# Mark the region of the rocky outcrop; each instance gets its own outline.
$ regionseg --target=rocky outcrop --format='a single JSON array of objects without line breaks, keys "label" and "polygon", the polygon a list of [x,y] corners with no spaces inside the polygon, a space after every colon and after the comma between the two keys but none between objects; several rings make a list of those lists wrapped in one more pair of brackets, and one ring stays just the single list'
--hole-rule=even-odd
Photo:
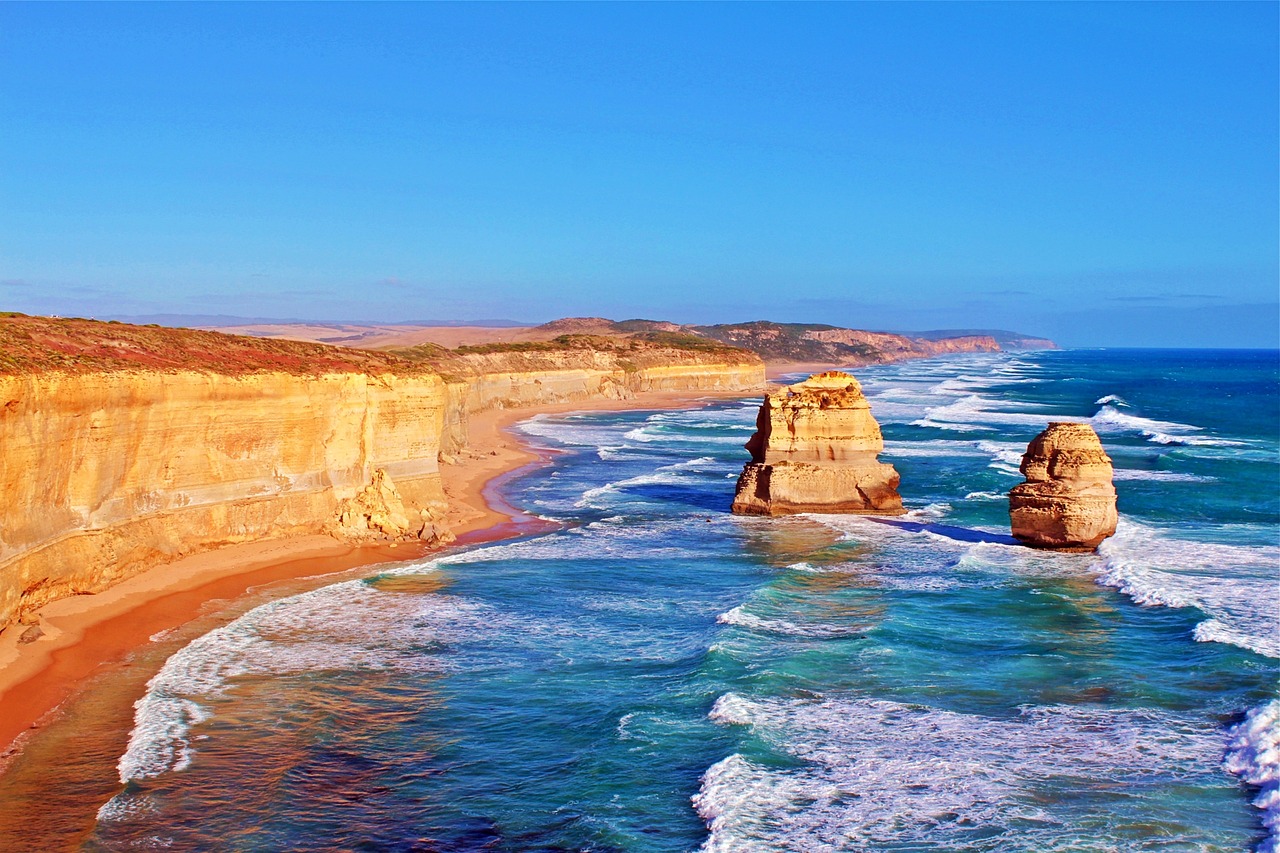
[{"label": "rocky outcrop", "polygon": [[746,445],[752,456],[739,478],[732,511],[741,515],[779,515],[803,512],[899,514],[904,510],[897,489],[899,478],[893,467],[876,459],[883,446],[881,431],[857,380],[845,372],[827,372],[767,395],[758,414],[756,432]]},{"label": "rocky outcrop", "polygon": [[349,540],[402,539],[412,537],[431,543],[442,544],[453,542],[455,538],[445,523],[445,506],[442,502],[420,508],[407,508],[396,486],[384,469],[376,469],[370,483],[354,496],[343,501],[338,505],[337,520],[331,531],[334,536]]},{"label": "rocky outcrop", "polygon": [[1085,424],[1054,422],[1030,443],[1020,468],[1027,482],[1015,486],[1010,493],[1010,516],[1013,535],[1023,543],[1036,547],[1070,550],[1093,551],[1101,541],[1115,532],[1117,521],[1116,494],[1112,481],[1112,463],[1092,427]]}]

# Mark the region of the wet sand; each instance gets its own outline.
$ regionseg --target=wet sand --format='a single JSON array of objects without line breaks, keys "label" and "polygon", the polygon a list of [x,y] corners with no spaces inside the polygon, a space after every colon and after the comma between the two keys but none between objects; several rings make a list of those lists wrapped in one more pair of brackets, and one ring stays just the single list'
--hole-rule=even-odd
[{"label": "wet sand", "polygon": [[[408,543],[355,547],[324,536],[308,536],[227,547],[153,568],[101,593],[56,601],[38,611],[44,635],[29,643],[20,642],[25,626],[13,626],[0,635],[0,769],[21,750],[26,735],[53,720],[61,706],[88,681],[128,665],[130,654],[161,635],[265,586],[333,575],[359,567],[415,559],[429,552],[425,546]],[[547,464],[554,452],[528,445],[510,431],[511,424],[537,415],[592,410],[659,410],[697,406],[702,399],[745,396],[741,393],[683,392],[650,392],[629,400],[588,400],[526,408],[488,411],[470,416],[469,445],[455,460],[441,462],[442,483],[450,504],[449,522],[462,545],[546,531],[555,526],[509,507],[498,492],[502,483],[534,466]]]}]

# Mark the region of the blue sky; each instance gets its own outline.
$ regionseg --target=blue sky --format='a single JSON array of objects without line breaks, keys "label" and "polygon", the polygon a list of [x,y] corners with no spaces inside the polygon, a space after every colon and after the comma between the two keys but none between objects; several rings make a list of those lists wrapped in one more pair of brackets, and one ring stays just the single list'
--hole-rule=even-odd
[{"label": "blue sky", "polygon": [[0,17],[0,309],[101,316],[166,312],[345,320],[543,320],[578,314],[724,323],[762,318],[893,329],[1000,327],[1048,335],[1068,345],[1275,346],[1280,342],[1277,5],[1272,3],[722,4],[319,4],[4,4]]}]

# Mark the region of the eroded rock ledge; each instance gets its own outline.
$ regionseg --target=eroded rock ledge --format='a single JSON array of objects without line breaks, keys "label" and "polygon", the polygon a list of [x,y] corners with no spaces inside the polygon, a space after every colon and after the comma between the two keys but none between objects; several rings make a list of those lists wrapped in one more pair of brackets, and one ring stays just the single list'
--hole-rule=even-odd
[{"label": "eroded rock ledge", "polygon": [[1107,537],[1115,533],[1117,522],[1116,492],[1112,482],[1113,472],[1112,463],[1093,428],[1085,424],[1053,422],[1030,443],[1019,468],[1027,480],[1010,491],[1010,517],[1013,536],[1030,546],[1063,550],[1092,551]]},{"label": "eroded rock ledge", "polygon": [[883,447],[882,433],[857,380],[848,373],[834,371],[814,375],[807,380],[766,395],[757,419],[757,430],[746,445],[752,456],[739,478],[732,511],[750,515],[781,515],[801,512],[899,514],[904,510],[897,489],[900,478],[893,466],[876,460]]}]

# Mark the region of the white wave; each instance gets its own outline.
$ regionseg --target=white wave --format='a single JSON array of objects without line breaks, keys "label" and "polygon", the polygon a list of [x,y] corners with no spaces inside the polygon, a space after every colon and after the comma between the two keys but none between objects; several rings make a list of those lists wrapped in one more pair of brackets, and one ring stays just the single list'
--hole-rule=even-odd
[{"label": "white wave", "polygon": [[1201,427],[1175,422],[1155,420],[1121,412],[1113,406],[1104,404],[1089,420],[1096,427],[1135,431],[1147,435],[1158,433],[1191,433],[1201,431]]},{"label": "white wave", "polygon": [[977,442],[978,448],[990,454],[993,460],[987,467],[1014,476],[1021,476],[1021,465],[1026,447],[1015,443],[984,440]]},{"label": "white wave", "polygon": [[940,440],[893,442],[886,442],[884,449],[880,455],[884,457],[948,457],[962,455],[976,455],[971,441]]},{"label": "white wave", "polygon": [[1251,710],[1243,721],[1231,730],[1224,765],[1227,770],[1260,790],[1252,803],[1263,812],[1262,821],[1269,833],[1268,838],[1257,846],[1256,853],[1278,853],[1280,849],[1280,699],[1275,699]]},{"label": "white wave", "polygon": [[717,623],[736,626],[755,631],[786,636],[821,639],[834,639],[860,636],[872,626],[864,625],[833,625],[829,624],[801,625],[787,620],[762,617],[745,610],[743,604],[717,616]]},{"label": "white wave", "polygon": [[949,503],[941,502],[935,502],[922,507],[910,509],[902,515],[902,519],[912,521],[935,521],[945,518],[952,508]]},{"label": "white wave", "polygon": [[968,493],[964,497],[965,500],[1008,500],[1008,494],[986,491],[977,491]]},{"label": "white wave", "polygon": [[1122,412],[1111,405],[1103,405],[1089,422],[1100,432],[1132,431],[1140,434],[1155,444],[1224,447],[1245,446],[1244,442],[1220,438],[1195,435],[1203,432],[1203,428],[1194,425],[1146,418]]},{"label": "white wave", "polygon": [[[1021,425],[1043,427],[1050,421],[1084,421],[1085,419],[1074,416],[1048,413],[1034,413],[1023,411],[1006,411],[1001,408],[1010,404],[976,395],[969,395],[949,404],[928,408],[923,419],[913,422],[914,425],[965,431],[970,431],[1008,425]],[[1023,408],[1033,407],[1033,404],[1022,403]]]},{"label": "white wave", "polygon": [[1213,482],[1216,478],[1209,476],[1175,472],[1150,470],[1115,468],[1113,472],[1113,481],[1154,481],[1177,482]]},{"label": "white wave", "polygon": [[668,443],[678,441],[741,446],[744,442],[742,436],[700,435],[693,436],[687,435],[682,435],[677,431],[668,431],[664,425],[660,433],[655,427],[636,427],[622,434],[626,440],[650,444],[659,443]]},{"label": "white wave", "polygon": [[[135,703],[134,725],[126,751],[117,764],[121,782],[152,777],[188,767],[194,754],[189,732],[210,717],[212,703],[221,697],[233,679],[250,674],[280,677],[293,673],[341,669],[402,669],[416,672],[438,669],[438,665],[422,655],[406,650],[425,639],[450,637],[460,622],[472,625],[485,622],[484,607],[445,595],[408,596],[381,592],[362,581],[349,581],[260,605],[227,625],[201,636],[171,656],[148,684],[145,695]],[[376,631],[369,628],[365,613],[375,605],[387,618]],[[386,624],[400,627],[388,631]]]},{"label": "white wave", "polygon": [[1103,585],[1114,587],[1144,606],[1195,607],[1210,617],[1195,631],[1195,639],[1230,643],[1266,656],[1280,658],[1280,584],[1276,575],[1280,562],[1280,547],[1264,545],[1232,545],[1176,538],[1170,531],[1150,527],[1122,517],[1116,535],[1104,541],[1098,550],[1103,562],[1098,580]]},{"label": "white wave", "polygon": [[587,421],[570,419],[564,416],[554,418],[546,415],[537,415],[515,424],[515,429],[528,436],[549,439],[557,443],[570,446],[593,447],[616,445],[620,443],[617,425],[597,424]]},{"label": "white wave", "polygon": [[1245,442],[1226,439],[1201,437],[1181,435],[1170,435],[1162,433],[1143,431],[1145,435],[1154,443],[1165,445],[1199,446],[1214,447],[1240,447],[1245,446]]},{"label": "white wave", "polygon": [[617,493],[625,488],[635,486],[676,483],[685,479],[682,474],[716,464],[717,460],[712,457],[704,456],[661,467],[650,472],[588,489],[574,505],[580,508],[590,506],[600,508],[607,508],[600,503],[600,499],[608,495]]},{"label": "white wave", "polygon": [[[711,832],[703,851],[915,849],[919,847],[998,851],[1062,851],[1083,849],[1077,821],[1060,813],[1056,790],[1069,794],[1087,779],[1109,787],[1120,785],[1139,798],[1144,783],[1167,780],[1210,787],[1228,787],[1228,780],[1220,772],[1222,733],[1211,724],[1173,713],[1144,709],[1101,709],[1072,706],[1027,707],[1014,719],[1000,719],[874,699],[754,700],[727,693],[716,702],[710,716],[716,723],[747,726],[769,748],[805,762],[800,767],[772,768],[735,753],[708,769],[693,803]],[[1145,801],[1147,820],[1178,825],[1182,816],[1156,796]],[[1123,850],[1122,840],[1090,850]],[[1097,816],[1120,826],[1126,815]],[[1110,837],[1106,824],[1094,828],[1098,838]]]},{"label": "white wave", "polygon": [[1128,403],[1124,399],[1117,395],[1107,395],[1095,401],[1095,405],[1102,405],[1113,404],[1127,407]]}]

